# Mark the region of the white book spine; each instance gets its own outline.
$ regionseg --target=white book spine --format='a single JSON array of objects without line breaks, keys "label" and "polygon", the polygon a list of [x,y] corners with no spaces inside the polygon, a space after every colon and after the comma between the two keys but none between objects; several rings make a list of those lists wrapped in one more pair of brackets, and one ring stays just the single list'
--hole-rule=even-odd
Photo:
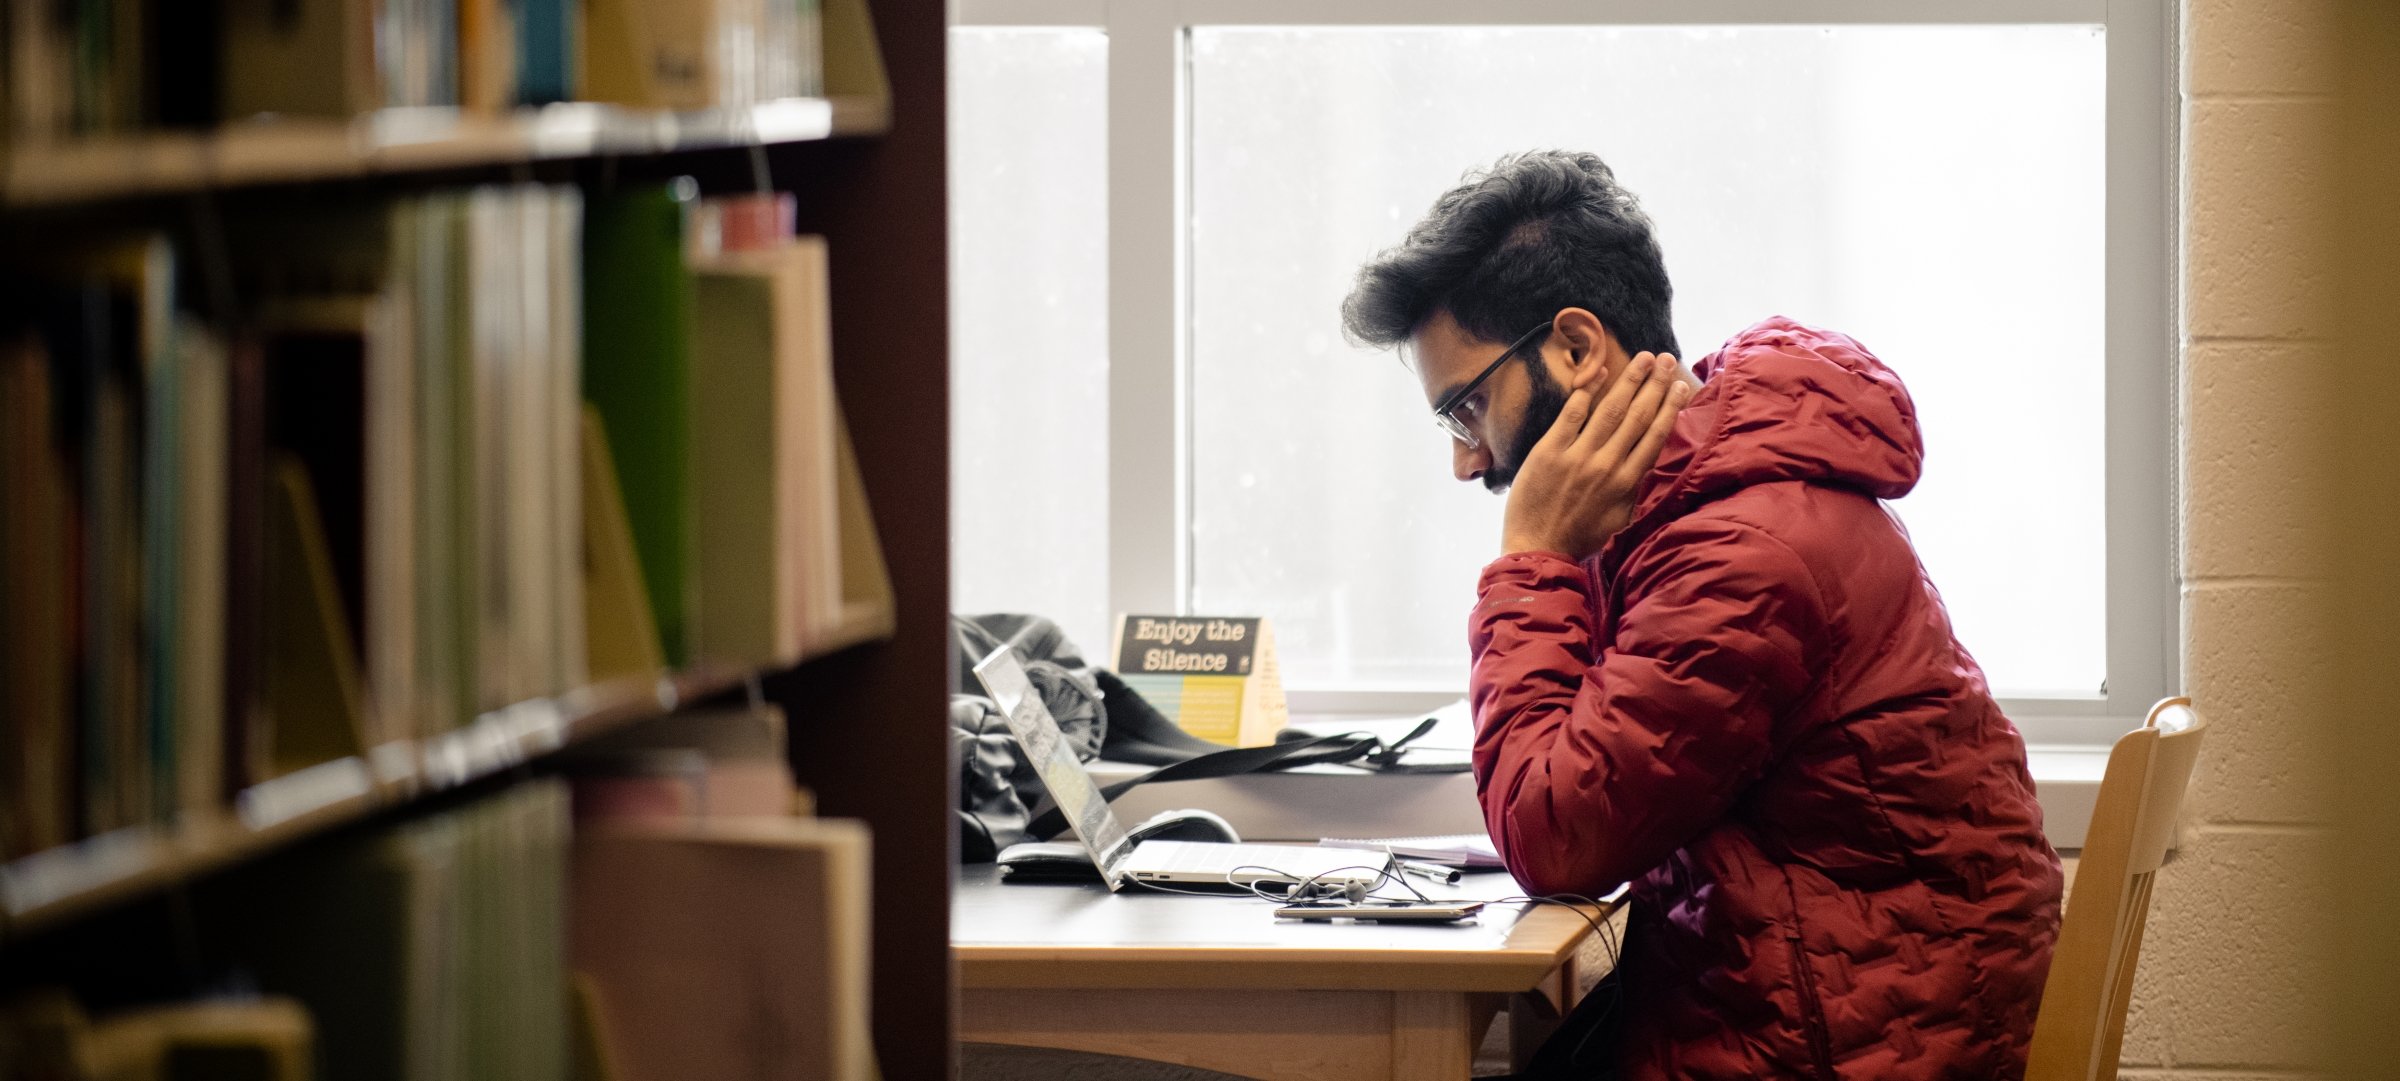
[{"label": "white book spine", "polygon": [[208,812],[223,804],[225,749],[223,710],[227,511],[226,500],[228,373],[224,344],[197,326],[186,326],[177,335],[181,356],[180,497],[184,542],[180,551],[183,603],[177,614],[181,624],[177,640],[183,655],[178,673],[180,805],[185,812]]},{"label": "white book spine", "polygon": [[509,358],[509,539],[512,639],[513,701],[562,691],[555,666],[555,571],[550,565],[554,550],[550,537],[557,488],[548,468],[553,456],[551,370],[554,366],[548,236],[550,220],[542,187],[525,186],[511,193],[515,220],[514,266],[517,295],[517,340]]},{"label": "white book spine", "polygon": [[512,204],[502,190],[486,188],[473,192],[468,203],[469,288],[472,407],[467,418],[474,485],[474,590],[478,610],[475,624],[476,710],[489,710],[510,703],[515,693],[508,538],[509,508],[508,371],[517,336],[515,325],[519,297],[506,257],[514,239]]},{"label": "white book spine", "polygon": [[[385,293],[368,311],[365,356],[366,552],[369,625],[366,629],[372,743],[417,736],[416,523],[415,441],[417,437],[412,284],[404,273],[390,274]],[[406,234],[394,229],[401,260],[405,258]]]},{"label": "white book spine", "polygon": [[554,190],[548,199],[551,278],[550,455],[551,485],[554,501],[550,535],[555,612],[554,665],[560,683],[568,688],[589,682],[587,637],[583,591],[583,520],[580,436],[582,329],[581,288],[581,246],[582,202],[579,189],[564,187]]}]

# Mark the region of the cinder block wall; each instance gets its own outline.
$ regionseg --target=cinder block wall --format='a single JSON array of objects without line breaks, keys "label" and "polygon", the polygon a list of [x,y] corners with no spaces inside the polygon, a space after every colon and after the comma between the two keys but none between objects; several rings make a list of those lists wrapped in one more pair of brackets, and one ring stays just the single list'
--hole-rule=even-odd
[{"label": "cinder block wall", "polygon": [[2310,902],[2312,877],[2325,837],[2314,801],[2320,788],[2303,735],[2324,674],[2311,592],[2324,589],[2310,533],[2329,473],[2314,463],[2319,398],[2333,364],[2323,233],[2334,72],[2332,0],[2184,0],[2185,90],[2182,580],[2186,687],[2213,726],[2193,785],[2179,857],[2160,874],[2130,1011],[2121,1077],[2245,1079],[2305,1076],[2317,1063],[2324,1025],[2310,997],[2321,977],[2313,947],[2323,906]]}]

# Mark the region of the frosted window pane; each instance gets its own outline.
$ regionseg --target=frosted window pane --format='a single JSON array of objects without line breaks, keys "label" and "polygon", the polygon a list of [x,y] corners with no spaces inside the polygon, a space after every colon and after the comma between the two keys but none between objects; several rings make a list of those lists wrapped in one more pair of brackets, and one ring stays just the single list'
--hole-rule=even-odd
[{"label": "frosted window pane", "polygon": [[1466,170],[1530,147],[1588,149],[1601,154],[1656,218],[1676,292],[1675,327],[1685,348],[1697,356],[1758,319],[1777,313],[1852,333],[1902,374],[1919,404],[1929,453],[1924,483],[1898,504],[1962,637],[2005,695],[2093,695],[2105,680],[2103,343],[2104,39],[2098,26],[1328,29],[1196,29],[1192,65],[1193,608],[1273,616],[1293,683],[1464,686],[1466,617],[1478,568],[1497,552],[1502,500],[1450,478],[1447,452],[1410,377],[1390,354],[1350,349],[1340,337],[1338,307],[1360,262],[1392,243]]},{"label": "frosted window pane", "polygon": [[1107,647],[1106,68],[1106,36],[1095,30],[977,28],[950,31],[951,387],[952,604],[957,612],[1028,611],[1058,618],[1078,644],[1096,656]]}]

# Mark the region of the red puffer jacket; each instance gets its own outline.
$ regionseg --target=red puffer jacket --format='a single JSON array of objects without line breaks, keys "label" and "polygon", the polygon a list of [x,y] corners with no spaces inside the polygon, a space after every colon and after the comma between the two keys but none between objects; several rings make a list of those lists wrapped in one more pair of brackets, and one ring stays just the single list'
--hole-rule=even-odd
[{"label": "red puffer jacket", "polygon": [[2044,834],[2022,743],[1953,630],[1900,525],[1877,500],[1903,496],[1918,479],[1923,451],[1910,401],[1898,378],[1851,338],[1775,318],[1747,330],[1698,365],[1706,386],[1687,404],[1626,528],[1584,565],[1550,553],[1511,553],[1485,568],[1472,624],[1475,772],[1487,826],[1509,868],[1531,891],[1595,893],[1631,879],[1633,908],[1621,970],[1628,1006],[1622,1062],[1628,1078],[2019,1078],[2057,928],[2063,876]]}]

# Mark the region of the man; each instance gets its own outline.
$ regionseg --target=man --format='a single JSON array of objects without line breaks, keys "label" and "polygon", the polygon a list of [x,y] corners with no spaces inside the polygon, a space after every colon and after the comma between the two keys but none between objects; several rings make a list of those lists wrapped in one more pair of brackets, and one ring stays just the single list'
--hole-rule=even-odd
[{"label": "man", "polygon": [[2045,840],[2021,741],[1961,645],[1901,526],[1879,501],[1904,496],[1918,479],[1923,446],[1901,381],[1853,339],[1776,317],[1745,330],[1696,366],[1697,385],[1674,364],[1669,285],[1648,218],[1595,155],[1539,151],[1509,158],[1445,195],[1403,241],[1364,267],[1343,314],[1356,341],[1404,348],[1453,446],[1455,475],[1507,494],[1503,554],[1483,571],[1471,624],[1474,766],[1486,823],[1509,868],[1532,894],[1598,894],[1630,879],[1633,909],[1620,975],[1624,1007],[1611,1067],[1628,1078],[2019,1078],[2057,927],[2062,881],[2057,857]]}]

